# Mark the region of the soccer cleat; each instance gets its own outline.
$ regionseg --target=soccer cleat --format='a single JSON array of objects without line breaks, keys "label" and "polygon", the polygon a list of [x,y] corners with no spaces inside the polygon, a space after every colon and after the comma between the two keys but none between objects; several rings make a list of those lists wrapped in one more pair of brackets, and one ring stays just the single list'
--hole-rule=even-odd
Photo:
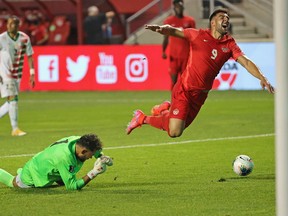
[{"label": "soccer cleat", "polygon": [[162,115],[161,114],[162,112],[166,110],[169,110],[171,105],[172,104],[168,101],[164,101],[163,103],[159,105],[155,105],[151,110],[151,114],[154,116]]},{"label": "soccer cleat", "polygon": [[132,131],[133,130],[138,127],[142,127],[141,126],[144,122],[145,117],[146,117],[144,113],[140,110],[135,110],[137,111],[134,111],[132,120],[128,123],[126,130],[127,135],[129,135]]},{"label": "soccer cleat", "polygon": [[23,136],[27,134],[27,133],[23,131],[18,128],[17,128],[13,130],[11,134],[13,136]]}]

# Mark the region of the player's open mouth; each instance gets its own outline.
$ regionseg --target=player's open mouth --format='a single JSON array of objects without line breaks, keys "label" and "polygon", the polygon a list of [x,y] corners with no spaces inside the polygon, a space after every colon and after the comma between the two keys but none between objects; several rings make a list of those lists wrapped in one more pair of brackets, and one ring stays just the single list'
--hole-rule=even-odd
[{"label": "player's open mouth", "polygon": [[227,29],[229,25],[229,23],[222,23],[222,28]]}]

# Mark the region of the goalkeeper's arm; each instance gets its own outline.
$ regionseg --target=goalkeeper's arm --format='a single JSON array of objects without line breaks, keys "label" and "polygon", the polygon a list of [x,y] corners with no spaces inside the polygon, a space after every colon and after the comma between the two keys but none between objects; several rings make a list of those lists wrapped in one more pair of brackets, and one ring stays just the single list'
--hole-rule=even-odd
[{"label": "goalkeeper's arm", "polygon": [[65,184],[66,188],[69,189],[75,189],[79,190],[83,188],[86,185],[93,179],[98,175],[105,172],[106,168],[106,164],[102,162],[100,158],[98,158],[94,164],[94,165],[93,169],[88,172],[85,176],[80,179],[77,180],[75,175],[73,178],[69,178],[69,179]]},{"label": "goalkeeper's arm", "polygon": [[80,188],[78,189],[80,189],[89,183],[92,179],[90,179],[88,175],[86,175],[83,177],[82,178],[84,182],[84,185]]},{"label": "goalkeeper's arm", "polygon": [[98,158],[94,164],[94,168],[90,171],[87,174],[87,175],[82,178],[84,181],[84,185],[86,185],[88,183],[98,175],[104,173],[106,170],[106,165],[108,166],[112,166],[113,164],[113,160],[108,156],[103,155],[99,158]]},{"label": "goalkeeper's arm", "polygon": [[58,167],[60,174],[64,184],[65,184],[66,189],[71,190],[75,190],[75,189],[79,190],[89,183],[92,179],[93,179],[98,175],[105,172],[106,170],[106,165],[110,166],[114,164],[113,163],[112,159],[108,156],[102,156],[95,161],[93,169],[88,172],[87,175],[86,175],[79,179],[77,179],[75,174],[71,174],[67,169],[66,166],[64,166]]}]

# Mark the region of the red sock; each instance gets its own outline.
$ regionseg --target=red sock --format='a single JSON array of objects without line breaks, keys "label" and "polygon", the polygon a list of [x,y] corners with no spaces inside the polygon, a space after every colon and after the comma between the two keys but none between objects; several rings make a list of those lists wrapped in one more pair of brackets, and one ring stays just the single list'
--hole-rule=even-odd
[{"label": "red sock", "polygon": [[147,116],[145,119],[145,123],[146,123],[154,127],[162,130],[169,131],[169,112],[165,112],[163,115],[159,116]]},{"label": "red sock", "polygon": [[165,115],[170,112],[169,111],[169,110],[165,110],[161,112],[161,115]]}]

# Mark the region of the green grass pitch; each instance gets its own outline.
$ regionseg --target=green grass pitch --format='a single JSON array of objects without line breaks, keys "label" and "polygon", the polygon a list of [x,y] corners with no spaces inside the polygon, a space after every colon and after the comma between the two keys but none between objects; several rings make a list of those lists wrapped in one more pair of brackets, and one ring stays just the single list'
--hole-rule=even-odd
[{"label": "green grass pitch", "polygon": [[[185,130],[181,138],[172,139],[164,132],[145,125],[126,136],[125,129],[132,116],[132,111],[141,108],[145,113],[149,113],[152,106],[170,98],[170,92],[146,91],[148,92],[24,92],[20,94],[19,105],[19,127],[29,133],[23,137],[10,137],[11,130],[8,115],[0,120],[0,167],[14,174],[32,155],[40,151],[59,138],[71,135],[81,135],[92,132],[99,135],[104,144],[104,153],[114,158],[114,166],[108,168],[107,172],[92,181],[80,191],[66,191],[64,187],[55,187],[47,189],[11,189],[0,183],[0,216],[14,215],[95,215],[140,216],[144,215],[171,216],[270,216],[275,215],[275,201],[274,96],[264,91],[212,91],[198,116],[190,127]],[[238,154],[246,154],[253,158],[255,165],[253,172],[248,177],[238,177],[232,170],[232,161]],[[92,168],[94,160],[86,161],[78,176],[80,178]]]}]

